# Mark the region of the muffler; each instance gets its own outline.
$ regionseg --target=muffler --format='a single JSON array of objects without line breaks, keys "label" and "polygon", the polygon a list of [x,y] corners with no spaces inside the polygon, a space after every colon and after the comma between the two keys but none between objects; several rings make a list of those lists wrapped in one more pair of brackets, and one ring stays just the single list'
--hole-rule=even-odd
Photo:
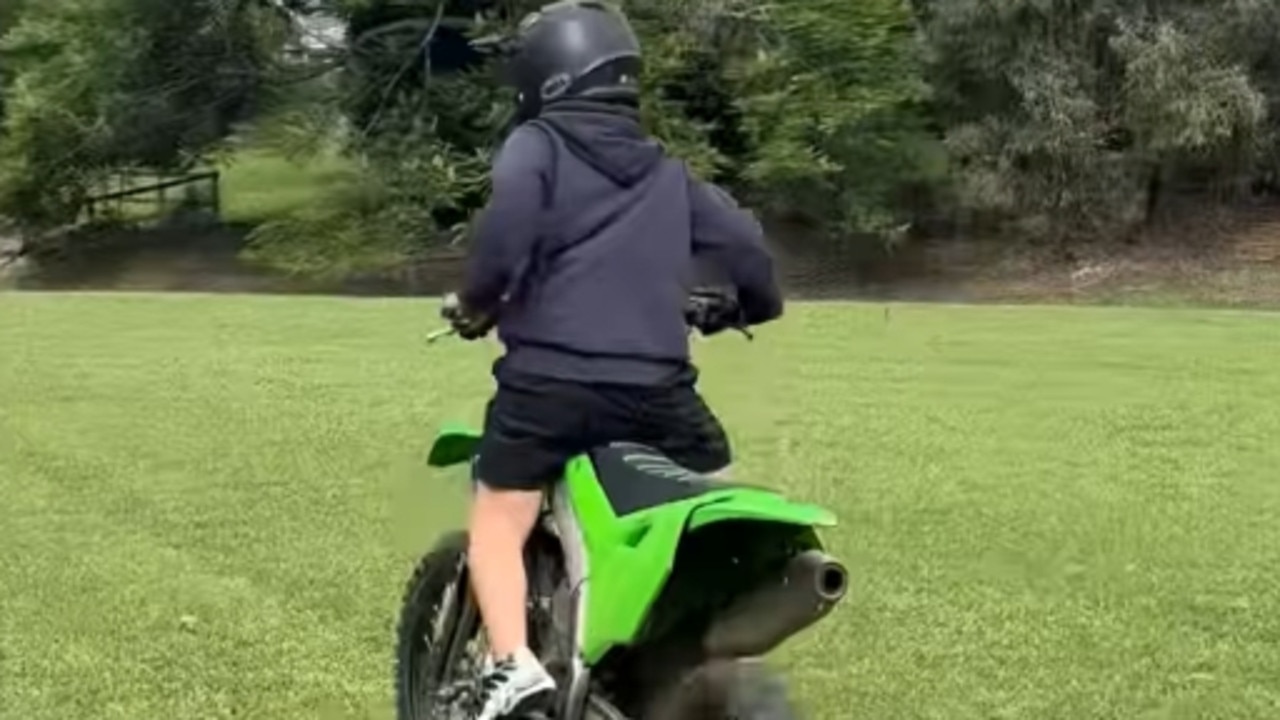
[{"label": "muffler", "polygon": [[847,570],[837,560],[819,550],[809,550],[791,558],[778,576],[773,577],[741,596],[713,620],[703,642],[705,652],[712,658],[756,657],[766,654],[787,639],[826,616],[845,595],[848,582]]}]

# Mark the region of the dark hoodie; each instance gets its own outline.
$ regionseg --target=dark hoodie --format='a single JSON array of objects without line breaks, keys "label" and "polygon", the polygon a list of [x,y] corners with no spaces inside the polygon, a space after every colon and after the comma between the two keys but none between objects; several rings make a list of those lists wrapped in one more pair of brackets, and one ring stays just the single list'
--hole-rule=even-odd
[{"label": "dark hoodie", "polygon": [[644,133],[633,110],[578,101],[551,105],[536,121],[518,126],[503,145],[492,171],[492,197],[479,222],[469,257],[467,278],[461,298],[470,307],[499,314],[498,332],[508,351],[495,370],[500,382],[508,372],[588,382],[659,385],[690,377],[688,337],[682,310],[695,279],[694,255],[707,259],[736,286],[749,322],[756,324],[779,317],[782,305],[759,224],[722,191],[690,177],[683,163],[667,157],[658,143]]}]

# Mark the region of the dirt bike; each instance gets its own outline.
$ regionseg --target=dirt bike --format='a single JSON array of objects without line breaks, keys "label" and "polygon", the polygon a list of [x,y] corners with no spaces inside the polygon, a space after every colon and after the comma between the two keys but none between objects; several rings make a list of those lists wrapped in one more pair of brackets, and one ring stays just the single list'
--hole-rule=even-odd
[{"label": "dirt bike", "polygon": [[[848,582],[845,566],[824,552],[816,530],[835,526],[834,514],[819,506],[790,500],[775,490],[715,479],[687,470],[649,447],[617,442],[585,452],[567,462],[562,481],[547,493],[540,518],[524,552],[530,582],[527,600],[530,645],[557,681],[557,695],[547,720],[790,720],[797,717],[781,681],[759,659],[787,639],[826,616],[845,594]],[[405,594],[397,632],[396,671],[397,713],[401,720],[471,720],[477,703],[472,691],[483,670],[486,652],[478,609],[469,588],[466,533],[445,534],[416,567]],[[471,462],[481,434],[460,425],[441,429],[428,454],[428,465],[443,468]],[[705,328],[709,317],[725,317],[727,300],[695,296],[686,317],[692,327]]]}]

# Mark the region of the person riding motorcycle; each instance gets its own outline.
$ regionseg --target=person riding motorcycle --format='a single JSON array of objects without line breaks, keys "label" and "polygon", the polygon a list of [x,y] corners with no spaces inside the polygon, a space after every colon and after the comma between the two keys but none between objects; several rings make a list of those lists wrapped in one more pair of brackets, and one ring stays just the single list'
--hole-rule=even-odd
[{"label": "person riding motorcycle", "polygon": [[483,436],[472,470],[476,488],[469,519],[469,567],[491,654],[480,688],[478,720],[493,720],[543,709],[554,695],[555,682],[527,645],[525,600],[528,584],[521,551],[536,521],[545,488],[562,474],[566,459],[589,448],[616,441],[645,443],[695,472],[715,474],[726,472],[732,457],[726,433],[695,388],[698,373],[691,363],[685,304],[696,281],[695,265],[713,266],[736,292],[739,315],[718,324],[756,325],[779,318],[784,308],[760,224],[724,191],[695,177],[642,129],[639,117],[641,48],[624,14],[595,0],[570,0],[545,6],[524,19],[506,56],[506,79],[517,91],[517,123],[493,162],[491,199],[479,219],[469,252],[463,290],[447,298],[442,313],[464,339],[480,338],[496,327],[506,351],[493,368],[497,389],[487,406]]}]

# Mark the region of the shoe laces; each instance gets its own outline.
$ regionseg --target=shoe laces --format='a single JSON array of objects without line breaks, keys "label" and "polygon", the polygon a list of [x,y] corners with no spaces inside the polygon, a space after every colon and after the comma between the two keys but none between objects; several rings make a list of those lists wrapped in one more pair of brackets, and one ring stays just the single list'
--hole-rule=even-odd
[{"label": "shoe laces", "polygon": [[463,692],[457,699],[470,713],[477,714],[482,711],[495,692],[508,681],[516,669],[516,662],[514,658],[507,658],[496,662],[491,666],[470,685],[469,692]]},{"label": "shoe laces", "polygon": [[491,695],[496,689],[509,680],[516,669],[516,663],[514,658],[507,658],[496,662],[488,672],[481,676],[480,681],[481,694],[485,696]]}]

